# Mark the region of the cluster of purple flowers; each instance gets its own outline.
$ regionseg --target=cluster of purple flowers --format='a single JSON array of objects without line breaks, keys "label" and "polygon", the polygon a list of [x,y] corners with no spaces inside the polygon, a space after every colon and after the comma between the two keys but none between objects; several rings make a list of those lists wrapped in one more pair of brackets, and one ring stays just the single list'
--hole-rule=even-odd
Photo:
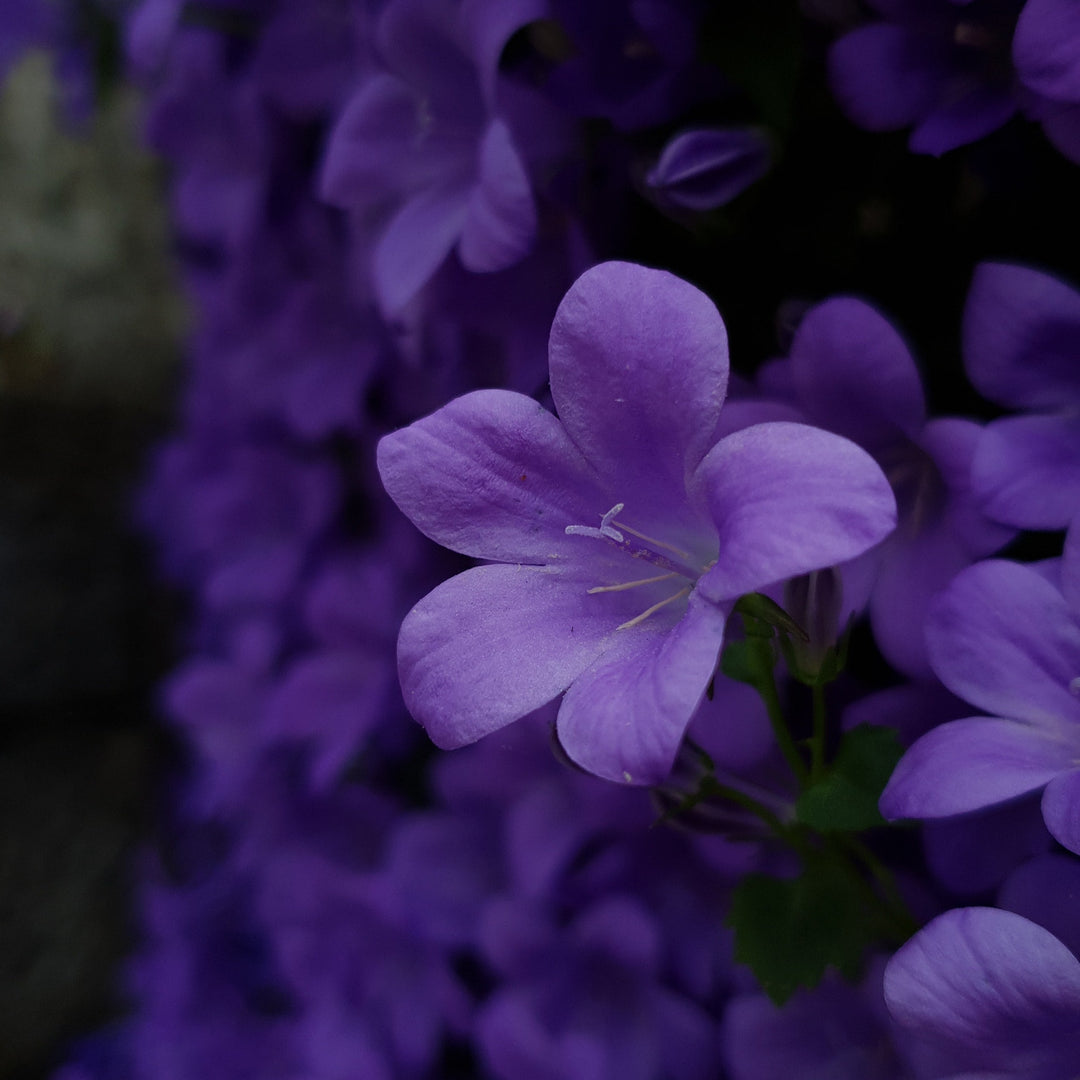
[{"label": "cluster of purple flowers", "polygon": [[[177,430],[153,456],[137,511],[163,575],[191,604],[159,705],[176,742],[156,843],[139,856],[139,948],[124,970],[129,1011],[113,1032],[108,1063],[76,1053],[62,1080],[356,1080],[682,1080],[832,1077],[842,1080],[1072,1080],[1080,1067],[1080,470],[1080,293],[1051,274],[1004,260],[978,263],[956,329],[970,386],[1004,414],[988,422],[932,410],[914,353],[887,315],[851,294],[801,306],[776,358],[728,356],[739,318],[665,266],[663,244],[628,262],[642,213],[677,250],[688,222],[728,228],[716,213],[767,174],[777,150],[765,96],[698,46],[720,34],[710,4],[684,0],[141,0],[124,17],[127,66],[147,95],[145,139],[164,158],[179,265],[193,310]],[[1068,0],[877,2],[881,20],[839,37],[828,61],[839,105],[871,130],[916,125],[911,149],[940,153],[991,132],[1020,107],[1074,160],[1080,91],[1080,22]],[[816,866],[833,868],[872,928],[853,965],[826,951],[818,970],[780,991],[756,959],[741,912],[746,881],[809,881]],[[845,825],[864,783],[842,764],[866,724],[895,728],[905,752],[882,794],[870,817]],[[1041,562],[1000,557],[1023,529],[1052,534]],[[886,678],[860,668],[849,628],[858,620]],[[778,941],[815,937],[775,912]]]}]

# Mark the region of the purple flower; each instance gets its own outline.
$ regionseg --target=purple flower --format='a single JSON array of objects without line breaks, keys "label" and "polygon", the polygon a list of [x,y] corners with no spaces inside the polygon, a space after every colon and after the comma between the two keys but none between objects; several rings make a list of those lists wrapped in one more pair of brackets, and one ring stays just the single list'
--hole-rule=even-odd
[{"label": "purple flower", "polygon": [[977,267],[965,306],[963,343],[966,372],[981,394],[1003,406],[1025,410],[1025,414],[991,422],[979,440],[973,463],[972,485],[986,512],[997,520],[1025,528],[1064,529],[1080,504],[1080,343],[1080,293],[1046,273],[1015,265],[986,262]]},{"label": "purple flower", "polygon": [[465,267],[478,273],[499,270],[516,263],[531,247],[536,227],[536,211],[526,167],[506,119],[497,111],[497,68],[501,50],[514,31],[543,13],[542,0],[481,0],[461,5],[450,0],[390,0],[378,21],[378,45],[388,70],[369,75],[345,107],[329,140],[321,187],[326,200],[352,211],[362,230],[365,217],[390,218],[374,242],[373,273],[376,292],[385,311],[395,315],[405,307],[455,247]]},{"label": "purple flower", "polygon": [[849,438],[866,449],[881,464],[897,496],[899,526],[884,544],[844,574],[848,603],[855,599],[857,580],[873,582],[868,604],[875,638],[887,661],[917,679],[932,676],[922,632],[928,602],[965,566],[1000,547],[1011,534],[979,513],[969,489],[970,464],[981,429],[973,422],[957,418],[928,418],[920,375],[908,347],[894,327],[876,310],[854,297],[834,297],[807,312],[795,335],[787,370],[776,364],[770,373],[774,380],[782,375],[790,384],[790,395],[807,420]]},{"label": "purple flower", "polygon": [[514,904],[492,907],[486,929],[488,953],[505,980],[483,1005],[477,1023],[477,1044],[490,1073],[501,1080],[557,1080],[564,1077],[616,1077],[639,1080],[662,1076],[678,1080],[704,1080],[717,1074],[718,1057],[714,1022],[700,1006],[664,986],[659,979],[662,941],[655,921],[634,897],[613,895],[590,906],[563,929],[542,914]]},{"label": "purple flower", "polygon": [[913,152],[938,155],[991,133],[1007,121],[1017,110],[1009,52],[1019,0],[975,0],[969,3],[951,3],[946,0],[873,0],[872,5],[886,21],[871,23],[851,31],[835,43],[829,55],[829,74],[833,92],[843,111],[858,125],[874,132],[914,126],[908,145]]},{"label": "purple flower", "polygon": [[885,998],[894,1020],[951,1051],[956,1062],[955,1074],[997,1080],[1071,1080],[1080,1068],[1080,963],[1064,944],[1045,929],[1016,914],[991,908],[968,908],[949,911],[935,919],[897,952],[885,971]]},{"label": "purple flower", "polygon": [[771,156],[769,142],[763,133],[751,129],[718,128],[689,130],[668,141],[654,168],[646,176],[646,183],[660,202],[693,211],[705,211],[725,205],[768,172]]},{"label": "purple flower", "polygon": [[882,796],[881,807],[885,817],[937,818],[989,807],[1045,788],[1042,805],[1044,821],[1055,838],[1074,851],[1080,851],[1080,704],[1076,691],[1080,664],[1080,529],[1073,526],[1061,567],[1061,590],[1034,568],[1004,561],[987,561],[963,571],[934,605],[927,626],[928,644],[936,672],[949,689],[990,714],[948,722],[919,739],[901,760]]},{"label": "purple flower", "polygon": [[526,396],[496,390],[473,392],[380,442],[379,471],[392,498],[424,533],[454,550],[489,562],[440,585],[409,613],[399,635],[399,667],[407,705],[440,746],[470,743],[565,693],[557,721],[560,739],[572,759],[599,776],[636,783],[653,783],[667,774],[687,725],[715,670],[727,615],[739,595],[851,558],[882,539],[894,525],[895,502],[882,473],[864,452],[838,436],[793,423],[760,424],[714,442],[728,377],[726,331],[709,298],[671,275],[628,264],[607,263],[584,274],[570,290],[556,314],[550,340],[550,382],[558,419]]},{"label": "purple flower", "polygon": [[1070,0],[1027,0],[1018,20],[1012,48],[1013,59],[1019,78],[1036,99],[1027,105],[1028,114],[1040,121],[1046,135],[1059,151],[1080,165],[1080,9]]}]

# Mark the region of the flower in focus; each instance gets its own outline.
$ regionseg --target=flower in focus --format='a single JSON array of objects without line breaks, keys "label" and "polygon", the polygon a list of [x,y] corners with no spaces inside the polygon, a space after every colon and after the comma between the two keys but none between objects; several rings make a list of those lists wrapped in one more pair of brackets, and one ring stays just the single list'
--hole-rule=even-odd
[{"label": "flower in focus", "polygon": [[564,694],[557,731],[568,756],[594,774],[631,783],[655,783],[668,773],[686,727],[714,675],[727,617],[738,596],[859,555],[886,536],[895,523],[895,503],[886,479],[871,458],[848,440],[801,424],[765,422],[715,441],[728,375],[726,331],[717,310],[701,292],[669,274],[623,263],[606,263],[587,272],[571,288],[556,314],[550,340],[550,384],[558,418],[524,395],[493,390],[471,393],[380,441],[377,458],[384,485],[395,502],[426,535],[460,553],[488,561],[446,582],[418,603],[403,622],[397,654],[406,703],[437,744],[450,748],[474,741]]}]

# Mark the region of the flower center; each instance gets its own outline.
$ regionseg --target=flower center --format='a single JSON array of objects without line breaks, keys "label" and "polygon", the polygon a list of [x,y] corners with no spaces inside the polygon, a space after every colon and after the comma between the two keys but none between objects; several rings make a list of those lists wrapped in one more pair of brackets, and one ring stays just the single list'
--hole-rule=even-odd
[{"label": "flower center", "polygon": [[679,599],[690,594],[698,579],[709,567],[696,568],[693,564],[693,556],[684,550],[645,534],[615,519],[625,509],[625,504],[620,502],[603,515],[599,527],[576,525],[565,526],[565,533],[599,539],[634,558],[651,564],[665,572],[619,583],[592,587],[586,591],[590,594],[621,592],[678,578],[689,582],[670,595],[649,607],[640,614],[617,627],[621,630],[637,625],[656,612]]}]

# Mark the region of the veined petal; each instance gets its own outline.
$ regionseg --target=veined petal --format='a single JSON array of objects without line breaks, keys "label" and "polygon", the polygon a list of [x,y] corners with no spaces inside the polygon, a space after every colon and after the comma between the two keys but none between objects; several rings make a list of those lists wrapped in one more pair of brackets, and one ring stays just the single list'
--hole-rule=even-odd
[{"label": "veined petal", "polygon": [[1027,267],[995,262],[983,262],[976,268],[966,301],[963,322],[963,354],[968,376],[981,394],[1000,404],[1019,408],[1056,409],[1069,402],[1080,402],[1080,366],[1076,362],[1076,343],[1080,334],[1080,293],[1051,275]]},{"label": "veined petal", "polygon": [[560,742],[573,760],[593,774],[624,783],[651,784],[663,780],[669,773],[683,735],[716,669],[727,612],[693,595],[683,618],[674,627],[661,613],[635,627],[619,632],[569,689],[560,709],[557,724]]},{"label": "veined petal", "polygon": [[1037,790],[1071,766],[1080,748],[1080,738],[1070,745],[1033,725],[995,718],[974,717],[945,723],[918,739],[899,762],[880,799],[880,810],[887,819],[947,817],[989,807]]},{"label": "veined petal", "polygon": [[694,479],[694,488],[703,492],[720,537],[717,564],[702,577],[697,588],[709,599],[719,604],[799,574],[851,560],[887,536],[896,524],[896,502],[883,472],[868,454],[849,440],[806,425],[778,422],[755,425],[724,438],[707,454]]},{"label": "veined petal", "polygon": [[1077,1017],[1080,1013],[1080,961],[1047,930],[1011,912],[990,908],[953,909],[937,917],[897,952],[886,968],[884,990],[889,1011],[899,1023],[924,1034],[946,1040],[973,1053],[972,1067],[999,1070],[1006,1076],[1046,1078],[1073,1074],[1080,1045]]},{"label": "veined petal", "polygon": [[1080,702],[1069,690],[1070,681],[1080,674],[1080,628],[1059,591],[1032,568],[1002,560],[989,560],[962,571],[932,605],[926,630],[929,654],[936,674],[952,692],[991,714],[1037,723],[1049,731],[1075,732],[1080,746]]},{"label": "veined petal", "polygon": [[702,292],[670,274],[627,263],[611,262],[596,266],[579,277],[559,305],[550,336],[550,382],[556,409],[570,437],[614,494],[647,516],[646,531],[686,519],[686,479],[708,450],[726,392],[729,369],[726,330],[714,305]]},{"label": "veined petal", "polygon": [[926,408],[920,377],[908,347],[892,324],[868,304],[851,297],[837,297],[813,307],[800,324],[791,348],[791,371],[800,399],[809,419],[870,449],[895,441],[899,435],[915,439],[926,419]]},{"label": "veined petal", "polygon": [[481,390],[456,399],[433,414],[383,438],[377,448],[377,462],[383,484],[396,503],[422,532],[437,543],[466,555],[499,562],[544,564],[566,555],[582,555],[582,538],[564,534],[566,525],[595,525],[608,506],[597,488],[593,474],[567,436],[559,420],[533,399],[508,390]]},{"label": "veined petal", "polygon": [[985,513],[996,520],[1022,528],[1035,529],[1057,529],[1066,527],[1080,504],[1080,412],[1007,417],[988,424],[978,442],[972,468],[972,489]]},{"label": "veined petal", "polygon": [[468,744],[542,706],[562,692],[595,659],[620,624],[637,613],[639,602],[632,592],[590,597],[586,590],[594,581],[544,567],[490,565],[473,568],[443,583],[414,607],[402,624],[398,644],[398,665],[406,705],[437,745],[448,749]]}]

